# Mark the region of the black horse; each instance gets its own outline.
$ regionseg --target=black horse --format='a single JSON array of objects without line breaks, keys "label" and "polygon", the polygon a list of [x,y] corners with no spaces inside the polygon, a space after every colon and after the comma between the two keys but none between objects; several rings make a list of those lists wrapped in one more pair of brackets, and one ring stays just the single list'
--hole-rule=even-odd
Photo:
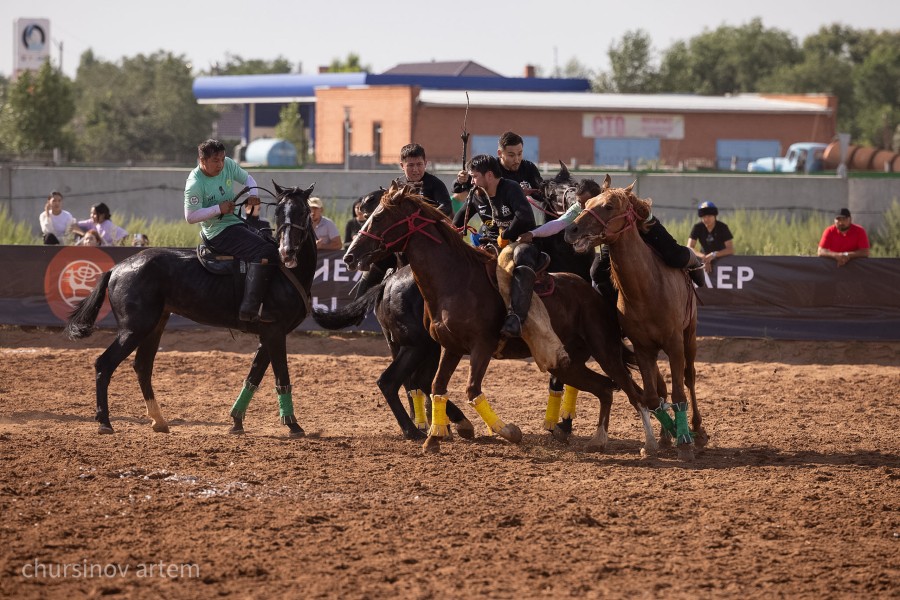
[{"label": "black horse", "polygon": [[246,331],[259,335],[259,344],[249,373],[232,411],[233,433],[242,433],[244,413],[268,366],[272,364],[282,423],[289,428],[291,437],[305,435],[293,413],[292,392],[287,364],[286,335],[300,324],[309,312],[309,296],[317,261],[317,253],[308,200],[313,188],[282,188],[273,182],[276,191],[275,240],[278,245],[283,276],[274,278],[264,302],[274,318],[273,323],[247,322],[238,320],[243,281],[235,276],[212,274],[202,265],[193,251],[158,248],[150,248],[132,256],[106,272],[89,296],[79,304],[67,321],[65,332],[70,339],[80,339],[90,335],[107,291],[117,326],[117,338],[95,362],[97,403],[96,414],[100,433],[112,433],[108,403],[108,388],[113,372],[136,348],[134,366],[154,431],[168,433],[168,425],[161,413],[151,385],[153,365],[163,331],[172,312],[203,324]]},{"label": "black horse", "polygon": [[[423,324],[424,301],[409,268],[405,266],[390,274],[380,283],[352,302],[333,311],[314,309],[312,316],[316,323],[327,329],[336,330],[359,324],[373,307],[394,359],[376,382],[392,411],[406,439],[416,440],[425,438],[421,423],[415,423],[409,416],[415,413],[412,401],[418,390],[425,390],[426,398],[436,373],[441,351],[439,344],[429,335]],[[536,238],[539,247],[551,257],[550,270],[554,272],[572,272],[590,282],[589,272],[593,257],[576,253],[560,234],[545,238]],[[551,220],[566,210],[574,199],[574,181],[564,164],[560,162],[561,170],[554,178],[545,182],[537,197],[539,211],[545,215],[545,220]],[[447,405],[447,413],[461,437],[472,437],[472,424],[450,400]],[[383,187],[361,197],[360,209],[367,217],[377,209],[385,192]],[[572,418],[565,418],[553,429],[554,437],[566,440],[572,431]],[[405,410],[398,394],[401,387],[405,387],[410,407],[410,415]],[[391,256],[377,263],[381,269],[396,265],[396,259]],[[562,390],[562,383],[551,378],[551,389]]]}]

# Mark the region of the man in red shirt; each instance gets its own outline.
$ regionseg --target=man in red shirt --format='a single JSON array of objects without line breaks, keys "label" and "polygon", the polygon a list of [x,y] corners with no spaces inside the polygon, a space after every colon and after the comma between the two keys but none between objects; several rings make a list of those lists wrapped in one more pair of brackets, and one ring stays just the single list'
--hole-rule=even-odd
[{"label": "man in red shirt", "polygon": [[836,261],[838,267],[845,265],[853,258],[864,258],[869,256],[869,242],[865,229],[859,225],[853,224],[850,211],[846,208],[842,208],[835,217],[833,225],[825,229],[819,243],[817,255],[832,258]]}]

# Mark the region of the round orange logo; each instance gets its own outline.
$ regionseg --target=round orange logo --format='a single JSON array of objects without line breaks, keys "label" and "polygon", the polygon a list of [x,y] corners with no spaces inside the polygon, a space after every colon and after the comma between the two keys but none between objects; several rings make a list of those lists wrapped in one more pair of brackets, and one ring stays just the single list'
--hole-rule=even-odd
[{"label": "round orange logo", "polygon": [[[45,273],[44,284],[45,297],[52,312],[64,322],[79,303],[88,296],[99,281],[104,272],[112,268],[116,262],[107,254],[96,247],[65,247],[58,252],[50,262]],[[104,300],[97,321],[101,320],[111,311],[108,300]]]}]

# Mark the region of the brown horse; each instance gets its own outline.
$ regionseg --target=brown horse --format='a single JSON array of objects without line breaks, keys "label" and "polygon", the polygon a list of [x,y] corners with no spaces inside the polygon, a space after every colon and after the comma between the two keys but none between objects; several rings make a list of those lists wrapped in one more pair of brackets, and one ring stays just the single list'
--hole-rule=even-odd
[{"label": "brown horse", "polygon": [[[464,355],[470,354],[470,372],[466,393],[470,403],[493,431],[511,442],[521,441],[521,432],[515,425],[503,423],[492,411],[482,391],[482,382],[491,359],[498,352],[499,333],[506,314],[505,304],[491,279],[496,270],[496,258],[491,254],[469,246],[440,212],[427,204],[408,185],[401,188],[394,184],[387,192],[345,254],[344,260],[351,269],[365,269],[389,253],[404,251],[425,302],[425,324],[430,334],[443,347],[438,369],[432,385],[432,425],[422,450],[437,453],[448,423],[444,410],[449,380]],[[592,356],[635,403],[641,397],[624,361],[625,352],[612,311],[603,310],[602,300],[581,277],[569,274],[555,274],[555,292],[543,299],[552,327],[571,359],[548,371],[565,383],[598,396],[601,406],[598,430],[591,442],[601,448],[605,445],[614,383],[607,377],[589,369],[584,363]],[[532,353],[521,339],[508,340],[502,351],[502,358],[528,358]],[[653,440],[648,415],[644,426]]]},{"label": "brown horse", "polygon": [[[686,272],[667,267],[641,239],[638,230],[650,214],[650,201],[638,198],[632,191],[634,183],[626,188],[610,188],[611,178],[607,175],[601,188],[601,194],[589,200],[584,210],[566,230],[565,239],[580,251],[585,251],[601,243],[609,244],[612,280],[619,291],[618,302],[619,321],[623,331],[635,348],[644,384],[644,403],[650,408],[659,406],[654,412],[664,428],[675,437],[680,457],[687,460],[693,459],[693,437],[699,447],[705,445],[708,439],[697,404],[695,389],[695,372],[697,307],[693,286]],[[672,380],[672,396],[675,419],[673,423],[656,388],[657,359],[660,349],[669,357]],[[684,390],[686,384],[690,393],[693,435],[687,425],[687,401]]]}]

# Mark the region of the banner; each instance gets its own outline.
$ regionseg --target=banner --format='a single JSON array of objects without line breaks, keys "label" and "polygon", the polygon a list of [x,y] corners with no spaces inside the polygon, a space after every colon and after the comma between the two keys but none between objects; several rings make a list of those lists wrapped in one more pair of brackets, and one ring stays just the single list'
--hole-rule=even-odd
[{"label": "banner", "polygon": [[584,113],[582,117],[583,136],[587,138],[635,138],[668,139],[679,140],[684,139],[684,117],[680,115],[615,113]]},{"label": "banner", "polygon": [[[900,259],[856,259],[839,269],[832,259],[813,257],[780,257],[730,256],[716,261],[714,271],[707,275],[708,287],[698,289],[699,308],[698,335],[805,340],[900,340]],[[89,294],[103,273],[116,263],[143,249],[123,247],[0,246],[0,259],[5,266],[0,295],[0,325],[61,327],[78,302]],[[335,309],[352,301],[351,292],[361,273],[346,270],[341,251],[319,252],[319,261],[312,288],[312,301],[318,308]],[[100,313],[99,327],[115,328],[115,321],[106,303]],[[360,326],[347,330],[380,331],[377,321],[370,312]],[[202,326],[173,314],[168,328],[194,328]],[[310,317],[298,329],[307,331],[320,329]]]}]

